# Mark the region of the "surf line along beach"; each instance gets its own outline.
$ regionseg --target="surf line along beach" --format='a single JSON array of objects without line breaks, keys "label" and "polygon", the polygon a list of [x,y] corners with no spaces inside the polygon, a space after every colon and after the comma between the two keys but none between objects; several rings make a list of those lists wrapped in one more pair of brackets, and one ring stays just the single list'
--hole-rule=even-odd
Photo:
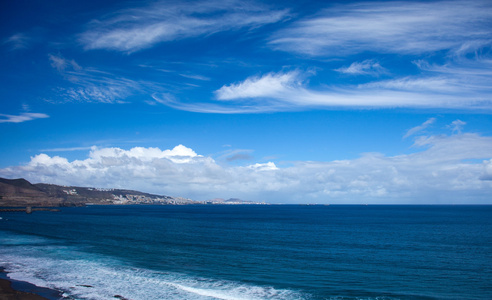
[{"label": "surf line along beach", "polygon": [[49,300],[62,299],[63,297],[59,291],[43,287],[40,287],[30,283],[22,281],[10,279],[7,273],[4,268],[0,266],[0,300]]},{"label": "surf line along beach", "polygon": [[[46,298],[35,293],[31,292],[22,291],[12,288],[12,283],[11,281],[6,279],[0,278],[0,300],[8,300],[12,299],[13,300],[49,300],[49,298]],[[57,293],[56,291],[52,291],[53,293]],[[32,286],[36,288],[38,287],[34,286]]]},{"label": "surf line along beach", "polygon": [[[61,292],[53,289],[42,287],[37,286],[33,284],[27,282],[9,279],[4,269],[5,268],[0,267],[0,300],[54,300],[65,299]],[[114,295],[114,299],[129,300],[119,295]],[[87,285],[83,285],[86,287],[92,287]]]},{"label": "surf line along beach", "polygon": [[[6,273],[2,267],[0,267],[0,300],[42,300],[59,299],[63,296],[57,291],[46,288],[42,288],[26,282],[14,281],[8,278]],[[33,211],[59,211],[58,209],[48,208],[33,208],[29,206],[24,208],[0,208],[0,212],[25,212],[30,215]],[[49,295],[53,297],[47,298],[42,296],[37,293]]]}]

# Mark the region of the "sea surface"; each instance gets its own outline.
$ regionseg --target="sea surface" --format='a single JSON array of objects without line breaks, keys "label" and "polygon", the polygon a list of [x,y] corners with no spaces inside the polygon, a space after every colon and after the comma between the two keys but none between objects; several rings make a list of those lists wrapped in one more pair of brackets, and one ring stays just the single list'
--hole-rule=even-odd
[{"label": "sea surface", "polygon": [[492,299],[492,206],[367,206],[235,205],[143,206],[92,206],[77,208],[62,208],[60,212],[37,211],[29,215],[22,213],[0,213],[0,264],[11,278],[58,290],[68,299],[127,299],[138,300],[161,299],[427,299]]}]

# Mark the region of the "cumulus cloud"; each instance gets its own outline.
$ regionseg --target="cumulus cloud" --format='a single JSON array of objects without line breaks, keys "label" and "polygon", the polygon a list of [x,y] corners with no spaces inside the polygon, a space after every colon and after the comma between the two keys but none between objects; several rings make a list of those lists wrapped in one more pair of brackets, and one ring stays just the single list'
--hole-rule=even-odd
[{"label": "cumulus cloud", "polygon": [[483,173],[481,177],[479,178],[482,180],[487,180],[492,181],[492,159],[488,160],[485,160],[483,163]]},{"label": "cumulus cloud", "polygon": [[476,1],[470,2],[450,1],[415,2],[405,1],[396,2],[366,2],[337,5],[323,11],[316,16],[297,21],[292,26],[281,31],[274,35],[270,43],[275,49],[317,56],[321,55],[338,56],[371,51],[382,53],[418,54],[444,50],[461,51],[473,51],[479,47],[490,44],[490,36],[492,32],[492,22],[489,12],[492,7],[489,1]]},{"label": "cumulus cloud", "polygon": [[278,169],[276,165],[272,162],[267,162],[269,163],[256,163],[247,167],[250,168],[250,169],[258,171],[267,171],[276,170]]},{"label": "cumulus cloud", "polygon": [[159,1],[145,7],[134,8],[122,10],[103,20],[96,20],[89,24],[90,29],[81,35],[80,40],[86,49],[104,49],[128,52],[132,52],[151,47],[157,43],[213,34],[224,31],[258,27],[267,24],[277,22],[286,17],[288,12],[284,10],[272,10],[260,4],[233,0],[226,1],[203,1],[177,2]]},{"label": "cumulus cloud", "polygon": [[422,147],[419,152],[388,157],[379,153],[366,153],[355,159],[328,161],[294,161],[282,167],[273,162],[257,163],[243,166],[219,164],[213,158],[200,155],[191,149],[182,145],[166,150],[138,147],[127,150],[119,148],[101,148],[93,147],[87,159],[70,161],[66,158],[44,154],[35,155],[26,165],[0,169],[0,176],[11,178],[24,177],[31,181],[83,186],[130,188],[154,193],[188,197],[199,200],[221,197],[237,197],[248,200],[299,203],[313,202],[324,203],[470,203],[489,203],[492,190],[491,169],[492,138],[469,133],[447,136],[422,136],[415,141],[415,147]]},{"label": "cumulus cloud", "polygon": [[26,112],[19,115],[0,114],[0,123],[19,123],[33,120],[43,118],[48,118],[50,117],[46,114],[42,113],[34,113]]}]

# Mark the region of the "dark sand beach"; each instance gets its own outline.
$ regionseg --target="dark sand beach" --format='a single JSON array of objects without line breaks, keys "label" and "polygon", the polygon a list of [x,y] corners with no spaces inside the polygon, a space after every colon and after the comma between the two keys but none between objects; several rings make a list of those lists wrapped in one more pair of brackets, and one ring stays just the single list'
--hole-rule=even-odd
[{"label": "dark sand beach", "polygon": [[0,266],[0,300],[46,300],[61,299],[63,298],[60,292],[58,291],[47,288],[37,286],[33,284],[26,282],[10,279],[4,269]]},{"label": "dark sand beach", "polygon": [[8,280],[4,279],[0,279],[0,300],[47,300],[49,299],[36,294],[27,292],[19,291],[12,288],[12,283]]}]

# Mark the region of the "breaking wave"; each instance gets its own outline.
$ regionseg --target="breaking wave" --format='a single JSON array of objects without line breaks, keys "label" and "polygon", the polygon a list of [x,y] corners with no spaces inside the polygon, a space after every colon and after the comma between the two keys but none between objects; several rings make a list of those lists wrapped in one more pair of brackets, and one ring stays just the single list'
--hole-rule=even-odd
[{"label": "breaking wave", "polygon": [[242,283],[189,276],[170,272],[162,272],[135,267],[114,259],[82,251],[73,246],[58,245],[55,241],[36,237],[17,235],[5,235],[1,233],[0,238],[0,265],[4,267],[10,278],[61,291],[64,297],[75,299],[130,299],[134,300],[165,299],[221,299],[225,300],[268,299],[307,299],[303,295],[295,291],[250,285]]}]

